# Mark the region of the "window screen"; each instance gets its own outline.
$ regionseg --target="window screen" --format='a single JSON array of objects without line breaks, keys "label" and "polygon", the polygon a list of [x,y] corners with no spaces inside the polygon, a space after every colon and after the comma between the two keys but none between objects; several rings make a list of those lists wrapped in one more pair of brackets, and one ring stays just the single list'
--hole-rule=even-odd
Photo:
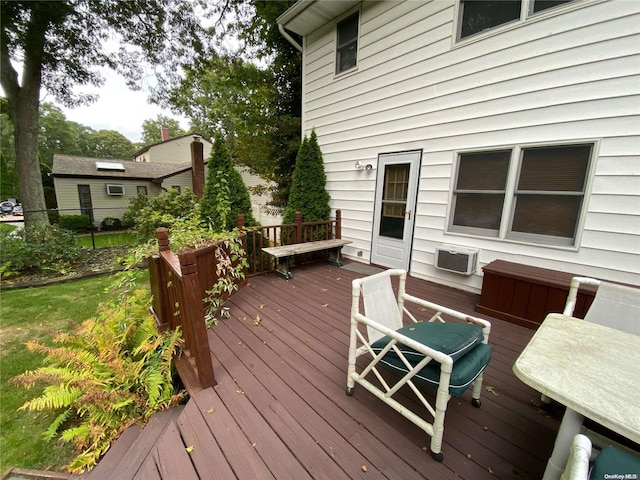
[{"label": "window screen", "polygon": [[477,228],[495,231],[499,230],[503,207],[511,150],[462,154],[459,159],[458,172],[454,199],[455,205],[453,219],[453,227]]},{"label": "window screen", "polygon": [[519,179],[515,193],[515,204],[511,232],[515,232],[574,239],[583,201],[592,145],[571,146],[536,148],[523,150]]}]

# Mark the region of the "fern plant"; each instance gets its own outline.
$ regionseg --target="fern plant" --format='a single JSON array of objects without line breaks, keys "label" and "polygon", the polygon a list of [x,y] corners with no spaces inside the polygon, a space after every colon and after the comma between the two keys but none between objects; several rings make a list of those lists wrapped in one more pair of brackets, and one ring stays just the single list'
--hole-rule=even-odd
[{"label": "fern plant", "polygon": [[28,371],[13,379],[14,383],[28,388],[38,384],[46,385],[41,395],[25,403],[20,409],[54,412],[55,418],[44,435],[50,439],[58,437],[61,441],[71,442],[78,448],[78,454],[69,466],[71,472],[77,473],[93,466],[122,431],[133,423],[146,421],[156,412],[180,402],[185,394],[173,385],[172,357],[180,347],[180,332],[158,333],[149,310],[150,298],[148,291],[138,290],[123,297],[123,302],[102,306],[97,316],[83,322],[73,334],[60,334],[55,337],[53,347],[32,341],[27,344],[29,350],[45,354],[44,366],[34,371]]}]

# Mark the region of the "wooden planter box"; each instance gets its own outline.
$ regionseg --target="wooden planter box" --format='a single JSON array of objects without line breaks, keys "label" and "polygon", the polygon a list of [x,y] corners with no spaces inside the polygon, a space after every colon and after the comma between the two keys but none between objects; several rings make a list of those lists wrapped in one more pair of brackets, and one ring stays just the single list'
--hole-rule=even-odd
[{"label": "wooden planter box", "polygon": [[[475,311],[533,329],[537,328],[549,313],[561,313],[564,308],[570,285],[571,278],[577,275],[568,273],[499,260],[495,260],[483,267],[484,276],[480,301],[475,307]],[[576,317],[583,318],[593,300],[595,293],[595,287],[580,288],[574,313]]]}]

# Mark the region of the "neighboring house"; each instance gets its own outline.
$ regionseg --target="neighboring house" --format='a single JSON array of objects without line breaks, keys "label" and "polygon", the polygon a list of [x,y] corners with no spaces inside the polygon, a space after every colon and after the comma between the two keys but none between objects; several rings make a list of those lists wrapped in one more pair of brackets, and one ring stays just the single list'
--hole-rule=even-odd
[{"label": "neighboring house", "polygon": [[[389,267],[408,268],[414,276],[477,292],[482,287],[482,266],[498,259],[640,285],[640,2],[623,0],[525,1],[325,1],[299,0],[277,20],[281,31],[303,54],[302,134],[315,129],[324,159],[332,208],[342,210],[342,237],[354,242],[342,249],[345,256]],[[437,259],[451,260],[450,245],[456,246],[467,259],[477,250],[477,269],[467,276],[436,268]],[[291,31],[303,39],[299,45]]]},{"label": "neighboring house", "polygon": [[140,193],[152,197],[157,196],[172,187],[183,191],[187,187],[191,188],[192,184],[190,163],[178,165],[154,163],[141,163],[130,161],[61,155],[54,155],[52,173],[58,208],[60,215],[93,214],[94,224],[98,227],[104,218],[109,217],[122,219],[131,199]]},{"label": "neighboring house", "polygon": [[[72,215],[93,212],[95,226],[99,226],[105,217],[114,217],[122,219],[131,199],[139,193],[154,197],[173,187],[183,192],[185,188],[193,188],[191,160],[191,144],[194,139],[192,134],[181,137],[148,147],[138,152],[135,158],[146,160],[134,161],[90,158],[66,155],[54,155],[52,174],[60,215]],[[262,207],[270,201],[270,193],[256,195],[250,192],[254,218],[265,224],[281,224],[281,218],[267,215]],[[267,182],[255,175],[250,174],[245,167],[236,167],[241,174],[246,187],[259,185],[270,186]],[[199,141],[203,144],[203,154],[205,165],[211,152],[211,143],[197,136]]]},{"label": "neighboring house", "polygon": [[205,160],[209,158],[212,148],[212,143],[196,133],[187,134],[173,139],[168,137],[168,131],[162,128],[162,141],[158,143],[147,146],[134,153],[134,162],[153,163],[177,164],[190,162],[190,145],[196,137],[203,145],[203,154]]}]

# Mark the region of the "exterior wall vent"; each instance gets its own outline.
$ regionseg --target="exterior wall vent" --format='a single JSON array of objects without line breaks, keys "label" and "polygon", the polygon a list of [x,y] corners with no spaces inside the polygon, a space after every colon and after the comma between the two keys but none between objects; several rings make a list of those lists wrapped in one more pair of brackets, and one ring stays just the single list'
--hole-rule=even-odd
[{"label": "exterior wall vent", "polygon": [[106,184],[106,190],[108,195],[115,196],[120,196],[124,195],[124,186],[121,184]]},{"label": "exterior wall vent", "polygon": [[470,275],[475,273],[477,264],[478,250],[448,245],[443,245],[436,248],[436,268],[466,275]]}]

